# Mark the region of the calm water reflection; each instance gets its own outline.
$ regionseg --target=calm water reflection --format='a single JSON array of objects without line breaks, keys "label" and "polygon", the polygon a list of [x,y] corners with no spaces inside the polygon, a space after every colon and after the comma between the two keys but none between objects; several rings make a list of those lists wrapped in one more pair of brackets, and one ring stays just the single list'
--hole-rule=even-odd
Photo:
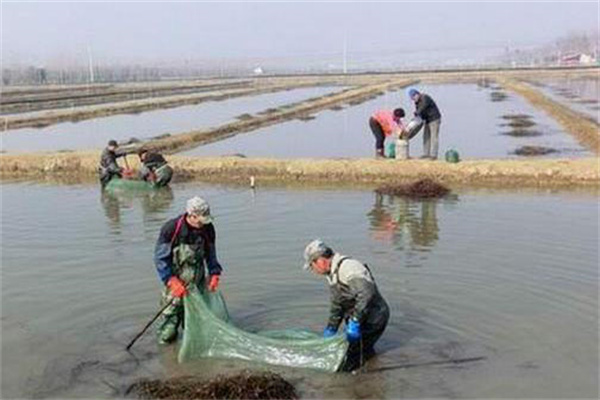
[{"label": "calm water reflection", "polygon": [[[490,100],[490,90],[473,84],[445,84],[441,85],[421,85],[420,89],[434,98],[443,115],[440,137],[440,157],[449,148],[457,148],[462,158],[516,158],[513,151],[524,145],[551,147],[560,152],[544,157],[584,156],[592,154],[579,145],[557,122],[516,95],[510,94],[504,101],[494,102]],[[377,109],[403,107],[410,116],[414,108],[403,91],[390,92],[362,104],[348,107],[339,111],[325,110],[317,114],[317,118],[309,121],[291,121],[263,128],[247,133],[237,135],[228,139],[198,147],[180,154],[191,156],[215,156],[239,153],[251,157],[295,158],[372,157],[374,153],[374,139],[368,125],[369,116]],[[507,121],[501,118],[504,114],[531,114],[536,129],[544,133],[537,137],[512,137],[504,134],[508,129],[502,126]],[[416,157],[422,155],[422,134],[418,134],[410,143],[410,155]]]},{"label": "calm water reflection", "polygon": [[327,317],[329,296],[325,281],[302,270],[302,250],[308,241],[318,236],[343,253],[360,258],[371,266],[393,314],[389,326],[378,345],[379,353],[368,368],[460,357],[486,356],[486,361],[452,368],[447,366],[393,370],[356,376],[324,374],[301,370],[283,370],[306,398],[449,398],[595,398],[598,392],[598,201],[597,194],[477,192],[460,192],[458,198],[421,202],[376,195],[372,191],[264,188],[252,191],[244,187],[197,184],[175,184],[170,194],[103,197],[97,185],[3,184],[2,188],[2,398],[93,398],[122,396],[128,384],[141,377],[211,374],[243,367],[242,362],[206,360],[179,366],[173,347],[158,349],[152,334],[143,337],[129,354],[122,349],[156,311],[160,288],[152,261],[152,250],[161,225],[184,209],[186,199],[197,194],[208,199],[215,214],[219,257],[225,269],[222,286],[234,323],[247,330],[302,328],[321,331]]},{"label": "calm water reflection", "polygon": [[254,113],[267,109],[343,90],[343,87],[313,87],[229,99],[167,109],[162,109],[127,115],[117,115],[76,122],[66,122],[42,128],[26,128],[2,132],[0,149],[9,152],[23,152],[91,149],[104,147],[109,139],[124,141],[132,138],[147,139],[158,135],[179,133],[216,126],[231,121],[243,113]]}]

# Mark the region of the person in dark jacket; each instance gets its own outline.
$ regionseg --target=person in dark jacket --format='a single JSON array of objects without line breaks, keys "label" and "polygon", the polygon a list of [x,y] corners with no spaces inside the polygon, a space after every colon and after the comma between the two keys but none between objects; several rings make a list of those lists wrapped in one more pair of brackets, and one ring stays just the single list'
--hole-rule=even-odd
[{"label": "person in dark jacket", "polygon": [[[222,267],[217,259],[216,246],[216,235],[211,216],[209,204],[203,199],[199,197],[193,197],[187,201],[186,212],[179,216],[166,222],[162,227],[154,251],[154,261],[160,281],[165,285],[162,295],[161,302],[162,306],[172,302],[163,312],[162,319],[158,329],[159,344],[167,344],[176,340],[178,335],[178,328],[182,324],[184,311],[182,300],[187,294],[190,285],[195,285],[202,290],[205,285],[209,291],[214,291],[218,288]],[[205,269],[208,269],[209,276],[207,280]]]},{"label": "person in dark jacket", "polygon": [[101,155],[99,167],[98,166],[99,177],[102,187],[105,187],[111,179],[115,177],[122,178],[123,168],[118,165],[117,158],[126,156],[127,152],[123,150],[119,149],[118,143],[114,140],[109,140],[107,147],[103,151]]},{"label": "person in dark jacket", "polygon": [[407,92],[409,97],[415,104],[415,116],[422,118],[425,124],[423,134],[423,154],[422,158],[437,159],[439,143],[439,131],[441,123],[441,114],[435,102],[429,95],[420,92],[414,88],[410,88]]},{"label": "person in dark jacket", "polygon": [[330,317],[323,333],[325,338],[336,335],[341,323],[345,321],[345,334],[349,344],[348,352],[340,370],[345,371],[350,371],[362,365],[366,359],[374,354],[374,346],[386,328],[390,314],[388,305],[380,293],[368,266],[354,259],[335,252],[321,240],[315,239],[307,245],[304,252],[305,270],[310,270],[320,275],[325,275],[329,284],[331,295]]},{"label": "person in dark jacket", "polygon": [[140,175],[140,179],[153,183],[155,186],[160,187],[166,186],[171,181],[173,174],[173,170],[162,155],[154,152],[150,152],[149,150],[142,148],[137,152],[141,162]]}]

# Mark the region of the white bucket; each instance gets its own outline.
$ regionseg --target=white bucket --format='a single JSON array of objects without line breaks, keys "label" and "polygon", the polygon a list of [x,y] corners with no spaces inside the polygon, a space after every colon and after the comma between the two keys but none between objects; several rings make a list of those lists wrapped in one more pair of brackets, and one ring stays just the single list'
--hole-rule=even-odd
[{"label": "white bucket", "polygon": [[408,139],[397,139],[396,141],[395,154],[395,158],[398,159],[408,159],[409,157],[409,143]]}]

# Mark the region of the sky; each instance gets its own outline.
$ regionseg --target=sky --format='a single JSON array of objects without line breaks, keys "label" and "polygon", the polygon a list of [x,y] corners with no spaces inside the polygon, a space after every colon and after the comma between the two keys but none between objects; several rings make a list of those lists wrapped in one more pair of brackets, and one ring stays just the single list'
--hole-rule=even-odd
[{"label": "sky", "polygon": [[2,66],[29,65],[85,64],[90,53],[97,63],[109,64],[128,63],[191,62],[197,60],[235,60],[268,58],[297,62],[303,59],[338,57],[346,48],[346,54],[357,59],[370,59],[403,56],[415,59],[450,54],[460,57],[515,48],[548,44],[569,33],[597,31],[599,23],[599,5],[598,1],[564,2],[518,2],[512,1],[446,2],[269,2],[129,1],[80,1],[44,2],[1,0]]}]

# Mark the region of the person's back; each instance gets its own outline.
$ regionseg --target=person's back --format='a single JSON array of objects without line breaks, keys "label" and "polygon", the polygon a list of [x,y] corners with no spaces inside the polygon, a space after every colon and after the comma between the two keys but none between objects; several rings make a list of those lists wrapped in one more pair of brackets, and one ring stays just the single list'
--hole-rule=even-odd
[{"label": "person's back", "polygon": [[419,98],[416,102],[416,109],[415,113],[423,119],[427,123],[433,122],[441,119],[441,114],[437,105],[433,99],[428,94],[422,93]]},{"label": "person's back", "polygon": [[118,150],[118,143],[114,140],[110,140],[106,148],[102,151],[98,168],[99,178],[103,187],[114,177],[122,178],[122,169],[117,163],[116,159],[125,155],[126,153]]},{"label": "person's back", "polygon": [[173,174],[173,169],[168,164],[165,158],[161,154],[152,152],[143,149],[138,152],[142,166],[140,173],[140,178],[147,181],[151,182],[158,187],[166,186],[171,181]]}]

